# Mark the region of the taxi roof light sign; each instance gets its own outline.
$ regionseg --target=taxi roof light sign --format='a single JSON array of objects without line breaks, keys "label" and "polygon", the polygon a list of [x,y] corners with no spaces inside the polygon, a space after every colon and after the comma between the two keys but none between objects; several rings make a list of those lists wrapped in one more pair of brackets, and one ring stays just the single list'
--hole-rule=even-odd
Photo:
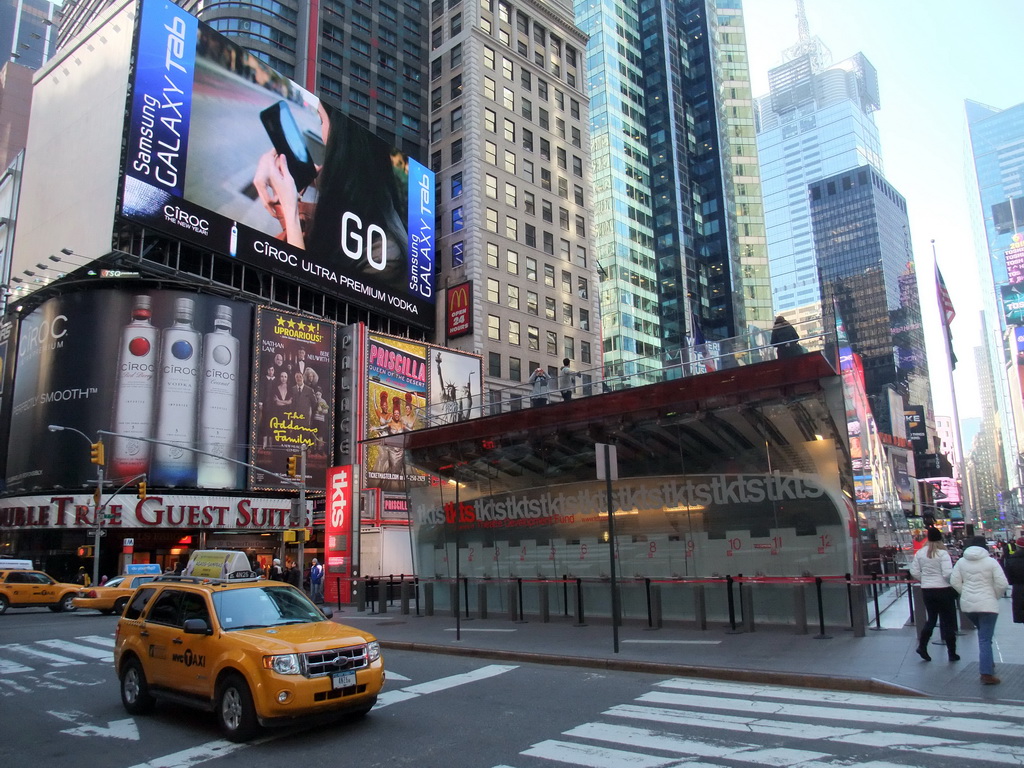
[{"label": "taxi roof light sign", "polygon": [[189,577],[216,579],[245,578],[250,578],[254,575],[251,571],[249,561],[244,552],[221,550],[195,550],[191,555],[182,575]]},{"label": "taxi roof light sign", "polygon": [[32,560],[22,559],[12,559],[2,558],[0,561],[0,570],[34,570],[35,568]]}]

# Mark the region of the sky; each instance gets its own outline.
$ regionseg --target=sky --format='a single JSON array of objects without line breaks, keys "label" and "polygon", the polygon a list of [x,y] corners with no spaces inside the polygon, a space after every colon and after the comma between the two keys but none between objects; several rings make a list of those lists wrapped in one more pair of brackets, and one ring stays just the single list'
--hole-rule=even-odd
[{"label": "sky", "polygon": [[[956,312],[951,328],[958,363],[953,375],[960,420],[980,416],[973,348],[979,344],[981,303],[977,275],[976,239],[970,221],[980,207],[976,198],[968,199],[964,173],[974,173],[966,139],[965,98],[1002,109],[1024,102],[1024,80],[1019,76],[1021,35],[1024,30],[1024,0],[977,0],[969,4],[956,0],[804,0],[811,35],[819,37],[837,62],[861,51],[878,71],[881,108],[875,115],[880,132],[885,176],[907,201],[922,306],[935,413],[952,417],[953,407],[936,297],[931,240]],[[782,62],[782,51],[797,42],[796,0],[743,0],[752,81],[755,96],[768,94],[767,71]]]}]

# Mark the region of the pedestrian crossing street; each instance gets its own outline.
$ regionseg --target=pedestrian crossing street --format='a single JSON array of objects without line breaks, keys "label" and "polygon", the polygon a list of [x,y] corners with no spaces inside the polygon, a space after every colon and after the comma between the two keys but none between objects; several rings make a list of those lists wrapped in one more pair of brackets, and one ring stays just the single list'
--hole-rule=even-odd
[{"label": "pedestrian crossing street", "polygon": [[67,684],[91,684],[80,677],[54,676],[54,671],[86,665],[102,665],[103,669],[96,671],[96,682],[109,678],[113,657],[114,640],[113,636],[86,635],[77,637],[73,641],[57,639],[43,639],[28,643],[18,643],[0,644],[0,697],[29,692],[35,688],[44,680],[47,688],[62,687],[60,680]]},{"label": "pedestrian crossing street", "polygon": [[511,764],[498,765],[493,768],[555,768],[559,765],[592,768],[645,768],[755,765],[809,768],[895,768],[979,765],[1022,765],[1020,733],[1024,724],[1024,706],[850,693],[687,679],[668,679],[633,702],[612,707],[593,720],[531,745]]}]

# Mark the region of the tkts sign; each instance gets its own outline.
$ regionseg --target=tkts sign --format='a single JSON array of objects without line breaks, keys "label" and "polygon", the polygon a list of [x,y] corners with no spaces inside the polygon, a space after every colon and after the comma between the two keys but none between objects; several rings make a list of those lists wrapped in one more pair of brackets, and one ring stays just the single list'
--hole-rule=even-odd
[{"label": "tkts sign", "polygon": [[357,497],[355,485],[358,473],[351,464],[329,468],[327,476],[327,493],[325,517],[325,551],[324,555],[326,567],[325,598],[327,602],[348,602],[351,597],[351,577],[359,576],[352,563],[353,545],[353,521],[357,512],[354,508],[354,501]]}]

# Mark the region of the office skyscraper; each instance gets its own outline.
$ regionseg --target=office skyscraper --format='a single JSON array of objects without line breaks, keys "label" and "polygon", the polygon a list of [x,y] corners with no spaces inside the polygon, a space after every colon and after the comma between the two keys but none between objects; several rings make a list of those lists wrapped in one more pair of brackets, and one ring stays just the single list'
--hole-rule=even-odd
[{"label": "office skyscraper", "polygon": [[901,395],[905,405],[924,405],[926,414],[932,411],[923,328],[905,199],[871,166],[864,166],[819,180],[809,186],[810,209],[824,301],[833,296],[846,325],[851,347],[862,357],[866,390],[880,431],[893,435],[896,423],[902,423],[903,413],[891,413],[889,390]]},{"label": "office skyscraper", "polygon": [[518,0],[469,0],[444,3],[435,0],[430,33],[431,168],[436,172],[438,191],[437,257],[440,267],[438,302],[444,304],[451,288],[472,282],[472,330],[455,336],[439,332],[437,341],[481,354],[492,407],[505,400],[516,408],[525,394],[525,382],[538,366],[553,374],[567,357],[572,367],[591,377],[600,360],[595,261],[591,247],[588,114],[585,86],[585,38],[574,24],[568,1],[536,5]]},{"label": "office skyscraper", "polygon": [[883,172],[878,131],[872,114],[880,107],[876,70],[861,53],[831,65],[831,55],[819,39],[810,37],[800,3],[800,41],[784,53],[784,63],[769,71],[769,94],[756,99],[758,119],[757,145],[761,168],[774,308],[791,318],[804,319],[821,314],[821,299],[807,188],[808,184],[843,171],[869,164]]},{"label": "office skyscraper", "polygon": [[588,54],[594,170],[594,221],[596,256],[602,275],[601,305],[606,366],[628,367],[639,356],[672,358],[698,330],[709,339],[739,335],[750,325],[771,326],[771,316],[752,109],[741,3],[736,0],[657,1],[633,7],[607,0],[596,2],[577,0],[576,21],[590,36]]},{"label": "office skyscraper", "polygon": [[968,174],[968,183],[976,192],[979,208],[972,218],[975,225],[982,306],[989,333],[983,340],[990,348],[989,357],[996,396],[995,411],[1004,435],[1006,476],[1013,487],[1019,485],[1019,457],[1024,451],[1024,426],[1021,422],[1022,396],[1015,329],[1024,327],[1024,313],[1012,308],[1024,293],[1024,103],[1001,109],[967,100],[965,107],[974,174]]}]

